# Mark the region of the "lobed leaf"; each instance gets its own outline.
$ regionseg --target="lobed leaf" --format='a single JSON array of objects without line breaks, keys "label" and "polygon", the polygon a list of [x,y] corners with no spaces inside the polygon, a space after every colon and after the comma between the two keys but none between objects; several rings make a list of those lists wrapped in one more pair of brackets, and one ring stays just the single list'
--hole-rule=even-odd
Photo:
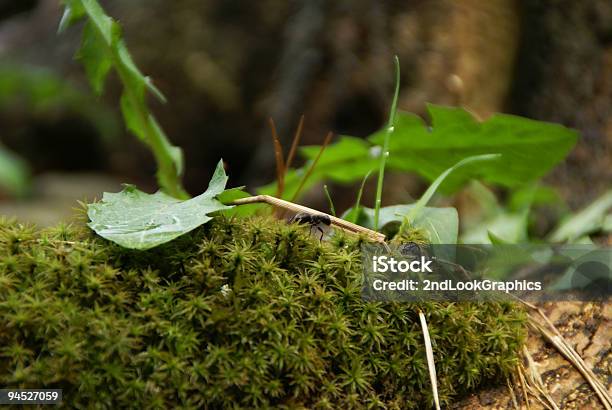
[{"label": "lobed leaf", "polygon": [[[484,122],[477,121],[470,113],[463,109],[429,104],[428,109],[432,122],[430,127],[416,114],[397,112],[389,146],[388,168],[396,171],[415,172],[432,181],[447,169],[467,157],[493,153],[502,154],[498,161],[466,165],[447,178],[439,189],[445,192],[452,192],[464,186],[470,179],[477,178],[502,186],[515,187],[542,177],[566,156],[578,140],[576,131],[559,125],[503,114],[496,114]],[[322,156],[308,184],[312,185],[326,178],[341,183],[350,183],[362,179],[366,173],[378,164],[386,131],[383,129],[373,134],[366,140],[348,136],[341,137],[339,141],[328,146]],[[316,146],[302,148],[302,155],[311,160],[320,148]],[[286,181],[286,189],[291,190],[292,182],[289,177]]]},{"label": "lobed leaf", "polygon": [[222,203],[217,199],[224,191],[228,179],[223,168],[223,162],[219,161],[208,188],[204,193],[189,200],[180,200],[160,192],[153,194],[144,193],[133,186],[128,186],[119,193],[104,193],[102,201],[88,206],[89,227],[94,230],[97,234],[126,248],[145,250],[149,249],[172,240],[194,229],[211,220],[211,213],[233,208]]},{"label": "lobed leaf", "polygon": [[[390,168],[402,171],[415,171],[431,181],[448,168],[466,157],[494,152],[502,155],[500,160],[466,166],[445,180],[442,191],[450,192],[459,188],[471,179],[477,177],[485,181],[509,187],[514,187],[544,176],[555,165],[564,159],[577,141],[577,132],[559,125],[503,114],[495,114],[485,122],[477,122],[466,110],[459,108],[438,106],[429,104],[427,108],[432,121],[432,127],[427,127],[420,118],[413,114],[399,113],[391,140],[389,164]],[[381,131],[368,138],[374,143],[380,144],[384,138]]]},{"label": "lobed leaf", "polygon": [[77,58],[83,63],[89,82],[97,95],[101,95],[103,91],[105,80],[112,66],[112,61],[101,36],[92,25],[89,21],[84,28],[83,37],[81,47],[77,53]]}]

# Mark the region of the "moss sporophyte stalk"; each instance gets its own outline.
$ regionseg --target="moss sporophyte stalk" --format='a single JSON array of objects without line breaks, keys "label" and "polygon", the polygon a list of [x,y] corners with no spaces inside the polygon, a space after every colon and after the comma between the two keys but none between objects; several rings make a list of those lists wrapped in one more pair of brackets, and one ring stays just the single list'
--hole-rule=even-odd
[{"label": "moss sporophyte stalk", "polygon": [[525,313],[510,303],[413,303],[368,302],[361,298],[362,267],[360,247],[365,238],[340,234],[323,243],[309,233],[307,228],[266,217],[236,218],[215,217],[210,223],[159,247],[146,251],[129,250],[102,239],[80,224],[38,231],[10,221],[0,222],[0,385],[24,388],[62,388],[65,407],[89,407],[94,403],[106,408],[258,408],[427,408],[433,403],[429,384],[426,355],[418,312],[425,313],[436,360],[439,394],[443,405],[489,381],[507,376],[518,363],[517,353],[525,338]]}]

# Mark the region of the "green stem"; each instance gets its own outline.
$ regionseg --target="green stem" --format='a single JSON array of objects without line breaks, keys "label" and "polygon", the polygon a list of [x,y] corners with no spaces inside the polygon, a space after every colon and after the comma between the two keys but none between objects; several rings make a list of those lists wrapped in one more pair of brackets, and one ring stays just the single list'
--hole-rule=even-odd
[{"label": "green stem", "polygon": [[[171,196],[181,199],[185,199],[189,196],[182,186],[180,177],[182,172],[181,167],[182,161],[176,159],[179,149],[173,146],[147,107],[145,96],[148,88],[157,91],[145,81],[145,85],[135,84],[131,76],[138,74],[139,80],[142,75],[132,61],[126,49],[121,49],[122,44],[119,36],[115,37],[119,28],[113,20],[105,14],[103,9],[96,0],[81,0],[82,13],[89,18],[91,26],[97,33],[103,41],[112,66],[118,74],[124,89],[124,95],[139,123],[141,130],[132,130],[152,151],[158,166],[156,175],[158,183],[162,191]],[[60,24],[60,31],[65,24],[69,24],[71,8],[67,7],[68,14],[64,15]],[[122,50],[127,54],[122,60]],[[129,121],[126,117],[126,124],[129,128]],[[144,90],[139,89],[142,85]]]},{"label": "green stem", "polygon": [[329,192],[328,187],[327,185],[323,185],[323,188],[329,204],[331,215],[336,216],[336,213],[333,201]]},{"label": "green stem", "polygon": [[[183,199],[189,198],[188,194],[183,188],[180,179],[179,172],[176,168],[174,161],[170,153],[171,145],[166,136],[160,128],[154,126],[154,120],[146,108],[142,105],[133,88],[128,86],[128,75],[122,65],[115,62],[115,66],[119,76],[124,86],[124,90],[140,120],[144,127],[145,133],[144,143],[149,146],[152,151],[158,167],[156,175],[159,186],[165,193],[176,198]],[[116,58],[113,53],[114,60]]]},{"label": "green stem", "polygon": [[389,155],[389,145],[390,137],[394,130],[394,126],[398,100],[400,83],[400,68],[399,59],[397,55],[394,56],[395,74],[395,89],[387,126],[385,132],[385,136],[382,149],[380,156],[379,168],[377,186],[374,217],[374,230],[378,231],[379,213],[381,205],[383,184],[386,161]]}]

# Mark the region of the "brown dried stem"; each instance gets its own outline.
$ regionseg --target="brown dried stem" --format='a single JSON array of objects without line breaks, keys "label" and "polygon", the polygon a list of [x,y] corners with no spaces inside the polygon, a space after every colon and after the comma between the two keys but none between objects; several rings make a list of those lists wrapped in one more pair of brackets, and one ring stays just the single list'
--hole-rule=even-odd
[{"label": "brown dried stem", "polygon": [[276,196],[281,197],[283,193],[284,189],[284,178],[286,170],[284,160],[282,146],[277,133],[274,121],[271,117],[269,120],[274,147],[274,151],[276,164],[277,186]]},{"label": "brown dried stem", "polygon": [[327,135],[317,155],[310,165],[306,173],[303,177],[300,183],[291,200],[292,202],[297,198],[304,186],[310,176],[314,170],[321,156],[331,140],[334,134],[330,131]]},{"label": "brown dried stem", "polygon": [[[292,143],[285,165],[285,174],[289,169],[291,165],[301,138],[303,128],[304,118],[304,114],[300,118]],[[277,197],[281,197],[278,194]]]},{"label": "brown dried stem", "polygon": [[232,205],[238,205],[258,203],[264,203],[281,208],[285,210],[297,213],[303,212],[311,214],[319,214],[326,215],[329,217],[331,224],[347,232],[354,234],[363,234],[374,241],[384,243],[385,239],[385,235],[382,234],[333,216],[298,204],[267,195],[258,195],[245,198],[238,199],[229,204]]}]

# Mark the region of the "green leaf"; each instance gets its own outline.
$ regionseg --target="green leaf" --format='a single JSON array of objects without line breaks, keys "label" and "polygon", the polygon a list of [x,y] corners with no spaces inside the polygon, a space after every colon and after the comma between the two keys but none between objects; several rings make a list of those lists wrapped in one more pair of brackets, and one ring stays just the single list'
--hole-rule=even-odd
[{"label": "green leaf", "polygon": [[[440,208],[432,207],[424,207],[418,213],[416,218],[411,223],[411,227],[424,230],[427,234],[432,244],[455,244],[457,241],[459,220],[457,210],[451,207]],[[397,205],[380,208],[379,223],[381,230],[385,231],[385,226],[391,223],[402,223],[407,215],[415,208],[415,204]],[[374,209],[368,208],[362,208],[362,212],[365,217],[358,221],[359,224],[373,230],[374,220]]]},{"label": "green leaf", "polygon": [[146,142],[147,138],[146,127],[146,119],[141,117],[137,108],[133,103],[133,100],[124,92],[120,100],[121,110],[127,129],[133,133],[142,141]]},{"label": "green leaf", "polygon": [[534,184],[529,184],[513,191],[508,201],[508,207],[512,210],[520,210],[534,206],[540,206],[544,205],[553,206],[557,208],[562,208],[565,206],[559,192],[553,187]]},{"label": "green leaf", "polygon": [[[600,286],[609,286],[612,282],[612,276],[609,267],[612,262],[608,249],[602,248],[598,248],[594,247],[583,247],[579,250],[586,250],[582,256],[573,258],[573,263],[566,270],[563,275],[550,285],[550,289],[554,291],[565,290],[573,290],[585,288],[596,283]],[[590,267],[585,269],[585,265]],[[585,244],[590,244],[586,241]]]},{"label": "green leaf", "polygon": [[85,18],[87,22],[84,29],[82,43],[78,56],[84,65],[89,79],[96,93],[102,94],[106,77],[111,69],[115,70],[123,86],[121,101],[122,112],[128,129],[151,149],[158,165],[157,178],[161,189],[168,194],[178,198],[188,197],[181,184],[180,178],[183,170],[182,153],[179,148],[172,145],[149,110],[145,97],[147,89],[164,103],[164,96],[140,71],[134,62],[123,40],[120,27],[111,17],[107,16],[97,0],[72,0],[64,2],[66,9],[60,28],[61,30],[79,18]]},{"label": "green leaf", "polygon": [[83,63],[87,76],[94,91],[97,95],[101,95],[103,91],[105,80],[112,66],[112,58],[103,39],[90,22],[85,25],[81,47],[77,54],[77,58]]},{"label": "green leaf", "polygon": [[192,230],[212,219],[211,213],[232,208],[221,203],[217,198],[224,192],[227,179],[221,160],[217,166],[208,188],[203,194],[188,200],[179,200],[160,192],[153,194],[148,194],[141,191],[132,186],[128,186],[122,191],[118,193],[105,193],[101,202],[88,204],[89,227],[99,235],[126,248],[146,250],[167,242]]},{"label": "green leaf", "polygon": [[506,243],[509,244],[522,243],[528,241],[527,231],[530,200],[517,211],[510,211],[501,206],[492,191],[479,182],[473,182],[466,191],[467,197],[474,201],[471,207],[477,210],[476,216],[462,218],[462,227],[463,232],[460,239],[461,243],[474,244]]},{"label": "green leaf", "polygon": [[102,8],[96,0],[81,0],[81,4],[90,20],[96,27],[98,32],[103,36],[104,40],[108,46],[112,46],[117,38],[113,35],[115,30],[113,26],[116,24],[109,16],[107,16]]},{"label": "green leaf", "polygon": [[[443,183],[442,190],[448,192],[456,190],[472,178],[479,177],[483,180],[510,187],[515,187],[544,176],[551,168],[562,160],[576,143],[578,133],[560,125],[536,121],[510,115],[496,114],[483,123],[478,122],[466,111],[460,108],[456,108],[428,105],[429,114],[432,120],[432,127],[427,127],[420,118],[413,114],[405,113],[398,113],[390,145],[389,168],[403,171],[414,171],[429,179],[433,180],[446,169],[466,157],[494,152],[502,154],[502,158],[498,161],[467,166],[456,172]],[[369,137],[370,141],[376,144],[382,144],[384,137],[384,129]]]},{"label": "green leaf", "polygon": [[116,46],[118,58],[132,82],[136,85],[139,96],[144,97],[144,89],[147,87],[160,102],[165,103],[166,101],[164,96],[158,88],[154,86],[149,77],[143,75],[134,62],[123,40],[119,40]]},{"label": "green leaf", "polygon": [[524,211],[519,213],[514,213],[508,212],[499,207],[498,213],[494,217],[485,220],[468,231],[463,233],[461,239],[461,243],[472,244],[478,244],[501,243],[506,243],[511,244],[522,243],[528,240],[527,235],[528,212]]},{"label": "green leaf", "polygon": [[[389,145],[389,156],[386,169],[417,173],[432,182],[445,170],[467,157],[499,152],[502,156],[499,160],[481,164],[468,164],[447,178],[439,189],[447,193],[457,190],[474,177],[499,185],[515,188],[542,177],[564,158],[575,144],[577,139],[577,132],[557,124],[542,122],[505,114],[496,114],[484,122],[478,122],[465,109],[431,105],[427,105],[433,126],[427,126],[421,118],[412,113],[397,112]],[[309,181],[310,187],[325,178],[341,183],[349,183],[361,180],[367,172],[378,165],[386,132],[384,128],[365,140],[345,135],[337,142],[327,147]],[[319,146],[305,147],[301,152],[307,159],[312,159],[319,150]],[[285,188],[291,192],[292,185],[288,177]],[[272,193],[274,188],[264,187],[261,192]]]},{"label": "green leaf", "polygon": [[[438,244],[452,244],[456,243],[458,235],[458,218],[457,211],[453,208],[434,208],[426,207],[438,188],[449,175],[465,165],[475,162],[482,161],[489,161],[501,157],[497,154],[485,154],[466,158],[449,168],[439,175],[422,196],[416,203],[404,207],[408,211],[403,214],[395,215],[394,218],[400,217],[401,224],[399,228],[400,232],[408,225],[414,228],[420,228],[427,232],[431,243]],[[386,207],[384,212],[389,216],[389,212],[398,212],[400,208]],[[381,215],[381,226],[384,226],[386,220]],[[446,209],[442,211],[438,209]]]},{"label": "green leaf", "polygon": [[70,26],[82,18],[85,13],[83,6],[80,0],[64,0],[62,2],[65,6],[64,12],[60,21],[58,29],[58,33],[62,33]]},{"label": "green leaf", "polygon": [[369,171],[364,177],[361,183],[360,187],[358,191],[356,200],[355,205],[347,210],[344,215],[343,218],[349,222],[353,223],[357,223],[360,213],[360,204],[362,195],[366,182],[370,175],[372,171]]},{"label": "green leaf", "polygon": [[605,216],[602,226],[602,230],[607,233],[608,233],[612,232],[612,214]]},{"label": "green leaf", "polygon": [[458,169],[471,163],[483,161],[497,160],[502,156],[499,154],[486,154],[482,155],[474,156],[463,159],[446,170],[436,178],[419,200],[415,203],[407,217],[408,221],[412,221],[418,214],[429,202],[437,190],[447,177]]},{"label": "green leaf", "polygon": [[408,205],[398,205],[381,208],[377,220],[376,209],[363,209],[367,218],[361,222],[371,229],[376,229],[377,222],[382,227],[392,222],[401,222],[400,231],[407,222],[411,227],[422,229],[428,234],[430,242],[434,244],[453,244],[457,242],[458,232],[458,215],[455,208],[434,208],[426,206],[433,196],[438,188],[449,175],[465,165],[475,162],[492,160],[500,158],[500,154],[486,154],[463,159],[440,174],[416,203]]},{"label": "green leaf", "polygon": [[336,215],[335,207],[329,191],[327,185],[325,185],[323,186],[324,192],[328,201],[329,206],[331,215],[335,217]]},{"label": "green leaf", "polygon": [[597,231],[605,227],[606,221],[612,209],[612,189],[603,195],[584,209],[568,218],[551,234],[549,239],[554,242],[573,241],[583,236]]},{"label": "green leaf", "polygon": [[[336,181],[345,183],[354,181],[360,179],[370,171],[375,168],[378,163],[378,154],[371,151],[370,144],[365,140],[358,138],[346,136],[341,136],[337,142],[328,146],[321,156],[314,172],[327,176]],[[320,150],[320,146],[309,146],[301,149],[302,154],[309,160],[313,160]]]},{"label": "green leaf", "polygon": [[488,232],[488,237],[491,243],[492,244],[497,245],[501,245],[510,244],[510,243],[494,234],[493,232],[489,231]]},{"label": "green leaf", "polygon": [[26,191],[29,185],[29,170],[25,161],[18,156],[1,145],[0,146],[0,189],[5,190],[11,194],[17,196],[22,196]]}]

